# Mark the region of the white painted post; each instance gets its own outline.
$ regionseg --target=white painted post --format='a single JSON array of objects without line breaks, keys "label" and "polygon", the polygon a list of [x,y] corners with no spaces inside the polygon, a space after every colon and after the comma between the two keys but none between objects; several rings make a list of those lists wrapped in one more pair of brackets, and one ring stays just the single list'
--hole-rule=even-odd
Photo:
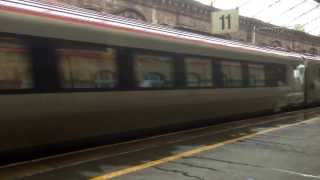
[{"label": "white painted post", "polygon": [[252,42],[255,46],[256,42],[256,27],[254,24],[253,29],[253,30],[252,34],[253,32],[252,37]]}]

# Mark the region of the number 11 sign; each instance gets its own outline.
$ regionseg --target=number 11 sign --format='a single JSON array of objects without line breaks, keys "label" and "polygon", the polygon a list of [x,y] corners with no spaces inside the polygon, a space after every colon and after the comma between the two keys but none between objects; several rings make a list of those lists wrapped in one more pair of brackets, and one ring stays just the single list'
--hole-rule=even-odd
[{"label": "number 11 sign", "polygon": [[236,32],[239,30],[239,13],[238,9],[234,9],[236,10],[229,10],[217,11],[212,13],[212,33],[215,34],[222,34]]}]

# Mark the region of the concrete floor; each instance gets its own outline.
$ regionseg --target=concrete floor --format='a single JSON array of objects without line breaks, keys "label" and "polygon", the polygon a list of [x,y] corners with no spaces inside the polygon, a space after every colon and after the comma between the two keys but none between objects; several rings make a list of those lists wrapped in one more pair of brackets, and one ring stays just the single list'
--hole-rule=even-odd
[{"label": "concrete floor", "polygon": [[[144,141],[109,147],[91,153],[91,155],[85,154],[80,155],[81,159],[72,164],[72,157],[65,157],[60,160],[43,161],[26,169],[40,169],[38,173],[28,174],[23,179],[39,180],[62,179],[89,179],[97,177],[101,179],[108,179],[106,175],[114,174],[114,179],[125,180],[162,180],[166,179],[183,180],[210,180],[214,179],[221,180],[289,180],[320,179],[320,120],[319,115],[312,111],[312,117],[303,113],[276,117],[261,118],[212,127],[202,130],[161,137]],[[16,170],[16,176],[23,171],[23,167],[9,169],[13,175]],[[7,168],[0,170],[0,179],[4,178]],[[195,152],[188,155],[179,157],[184,152]],[[203,150],[197,150],[209,146],[213,147]],[[52,168],[46,169],[47,166]]]},{"label": "concrete floor", "polygon": [[220,148],[207,152],[199,154],[155,167],[121,177],[116,179],[123,180],[139,180],[176,179],[197,179],[202,180],[206,179],[229,180],[233,179],[240,180],[285,180],[320,179],[320,120],[314,122],[292,127],[241,141],[237,143],[226,145]]}]

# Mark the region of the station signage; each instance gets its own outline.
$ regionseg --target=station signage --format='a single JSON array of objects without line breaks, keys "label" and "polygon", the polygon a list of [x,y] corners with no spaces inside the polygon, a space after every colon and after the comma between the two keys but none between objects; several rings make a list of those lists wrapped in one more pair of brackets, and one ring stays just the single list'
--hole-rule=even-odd
[{"label": "station signage", "polygon": [[215,34],[222,34],[231,33],[239,31],[239,10],[237,9],[233,9],[235,10],[228,10],[218,11],[212,12],[212,33]]}]

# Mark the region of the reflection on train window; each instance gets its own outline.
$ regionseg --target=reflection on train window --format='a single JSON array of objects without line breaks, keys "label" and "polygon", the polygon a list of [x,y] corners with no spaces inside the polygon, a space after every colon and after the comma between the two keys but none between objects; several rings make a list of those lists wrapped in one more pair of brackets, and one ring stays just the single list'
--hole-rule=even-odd
[{"label": "reflection on train window", "polygon": [[173,87],[174,83],[173,70],[173,61],[171,57],[165,56],[148,55],[144,54],[134,54],[135,71],[138,82],[138,86],[142,88],[158,88]]},{"label": "reflection on train window", "polygon": [[187,83],[188,87],[201,87],[201,75],[197,73],[192,72],[188,72],[187,77],[187,81],[188,79]]},{"label": "reflection on train window", "polygon": [[186,62],[187,80],[187,86],[190,87],[211,87],[213,86],[212,73],[212,63],[210,59],[194,58],[186,58]]},{"label": "reflection on train window", "polygon": [[268,82],[269,85],[273,87],[282,86],[286,85],[287,81],[286,80],[286,67],[283,65],[282,65],[271,64],[267,66],[266,73],[266,78]]},{"label": "reflection on train window", "polygon": [[243,79],[241,63],[240,62],[236,62],[222,61],[221,66],[222,64],[222,69],[224,85],[226,87],[242,87],[243,85]]},{"label": "reflection on train window", "polygon": [[0,90],[21,89],[33,89],[32,72],[32,65],[30,49],[25,45],[17,39],[9,38],[0,38]]},{"label": "reflection on train window", "polygon": [[294,66],[293,73],[294,80],[293,85],[293,89],[296,91],[300,91],[302,90],[304,86],[305,70],[305,66],[304,64],[300,64],[295,67]]},{"label": "reflection on train window", "polygon": [[60,61],[59,65],[60,71],[62,78],[62,88],[94,88],[105,89],[117,87],[116,86],[118,82],[117,78],[116,59],[116,51],[111,48],[104,48],[98,50],[76,49],[59,49],[57,50]]},{"label": "reflection on train window", "polygon": [[266,85],[265,70],[265,69],[264,65],[254,64],[248,64],[249,78],[249,85],[252,87],[262,87]]}]

